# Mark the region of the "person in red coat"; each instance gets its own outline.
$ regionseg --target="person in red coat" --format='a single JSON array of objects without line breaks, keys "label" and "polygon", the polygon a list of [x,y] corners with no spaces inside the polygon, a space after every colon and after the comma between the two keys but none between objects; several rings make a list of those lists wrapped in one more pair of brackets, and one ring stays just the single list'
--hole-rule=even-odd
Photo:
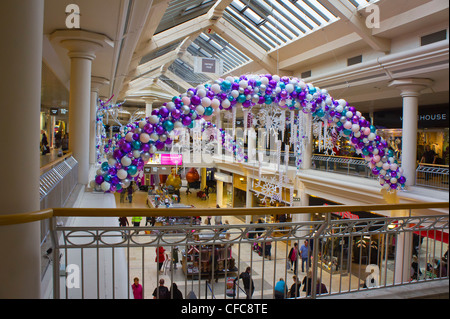
[{"label": "person in red coat", "polygon": [[161,273],[161,269],[166,257],[165,250],[162,246],[156,248],[156,255],[155,262],[159,263],[158,264],[158,269]]}]

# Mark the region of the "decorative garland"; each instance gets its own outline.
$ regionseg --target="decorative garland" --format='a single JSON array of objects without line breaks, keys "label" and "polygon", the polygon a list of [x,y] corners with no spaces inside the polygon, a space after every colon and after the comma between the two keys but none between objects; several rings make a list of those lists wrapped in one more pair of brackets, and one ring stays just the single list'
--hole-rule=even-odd
[{"label": "decorative garland", "polygon": [[[294,125],[290,131],[295,133],[290,142],[297,157],[297,168],[301,167],[304,146],[307,140],[311,140],[312,122],[321,120],[331,127],[331,136],[338,134],[347,138],[359,153],[363,154],[374,175],[379,176],[379,182],[386,189],[393,191],[404,188],[406,179],[402,174],[394,154],[384,139],[376,134],[376,129],[352,106],[342,99],[334,100],[327,91],[306,83],[302,79],[267,75],[248,75],[217,80],[212,84],[207,84],[190,89],[185,93],[173,98],[171,102],[166,103],[158,109],[153,110],[152,115],[138,122],[127,124],[117,143],[117,147],[108,149],[107,156],[108,160],[102,163],[95,180],[90,183],[93,188],[107,192],[121,191],[133,179],[137,179],[145,164],[158,150],[162,150],[166,144],[171,144],[176,130],[183,128],[194,128],[194,123],[202,118],[208,121],[220,110],[232,112],[234,121],[237,107],[247,110],[258,104],[264,107],[274,104],[284,111],[291,111],[291,117],[297,113],[298,120],[282,118],[283,127],[288,124]],[[228,138],[222,129],[222,142],[228,141],[238,158],[245,160],[245,156],[232,136]],[[233,136],[235,126],[233,121]],[[272,123],[265,123],[266,127]]]}]

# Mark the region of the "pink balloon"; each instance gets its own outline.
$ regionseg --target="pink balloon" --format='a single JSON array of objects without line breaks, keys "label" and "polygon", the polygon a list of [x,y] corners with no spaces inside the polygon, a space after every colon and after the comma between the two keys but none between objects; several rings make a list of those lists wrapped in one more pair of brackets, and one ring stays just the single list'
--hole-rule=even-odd
[{"label": "pink balloon", "polygon": [[186,96],[182,98],[182,101],[184,105],[189,106],[191,102],[190,98]]}]

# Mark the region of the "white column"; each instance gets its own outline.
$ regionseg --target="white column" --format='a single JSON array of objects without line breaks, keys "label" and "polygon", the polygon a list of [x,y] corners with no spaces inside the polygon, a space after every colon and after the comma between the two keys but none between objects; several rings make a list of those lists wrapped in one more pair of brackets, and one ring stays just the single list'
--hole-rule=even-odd
[{"label": "white column", "polygon": [[[311,125],[311,130],[308,132],[307,133],[309,137],[309,141],[310,142],[306,143],[302,160],[303,161],[303,165],[302,168],[305,169],[311,169],[312,165],[313,145],[313,138],[312,127]],[[307,118],[310,119],[310,117]]]},{"label": "white column", "polygon": [[[3,181],[0,196],[1,207],[0,215],[6,215],[32,212],[40,210],[39,189],[40,163],[39,159],[41,83],[42,53],[44,13],[44,0],[17,0],[15,1],[0,1],[0,10],[3,14],[0,20],[0,37],[2,41],[2,50],[0,50],[0,69],[4,80],[0,86],[1,106],[0,126],[5,134],[2,138],[2,155],[0,159],[0,175]],[[40,299],[41,263],[40,238],[40,222],[0,226],[0,299]]]},{"label": "white column", "polygon": [[[253,193],[250,191],[252,187],[253,183],[253,178],[247,177],[246,192],[246,208],[252,208],[253,206]],[[250,222],[252,219],[252,215],[246,215],[246,223],[250,223]]]},{"label": "white column", "polygon": [[221,208],[223,205],[223,185],[224,185],[222,181],[217,181],[216,188],[216,204],[220,206]]},{"label": "white column", "polygon": [[431,85],[432,81],[428,79],[401,79],[392,81],[389,86],[395,87],[401,90],[401,95],[403,99],[402,140],[402,147],[401,166],[403,169],[403,174],[407,180],[405,184],[407,186],[415,185],[417,142],[418,118],[418,99],[420,92]]},{"label": "white column", "polygon": [[254,163],[256,159],[256,133],[253,127],[249,129],[248,130],[248,141],[247,145],[248,149],[248,163]]},{"label": "white column", "polygon": [[89,181],[89,137],[90,121],[91,87],[91,76],[92,62],[95,58],[95,52],[100,49],[112,43],[106,36],[100,34],[79,30],[58,30],[51,34],[50,39],[70,51],[68,53],[71,63],[69,118],[70,133],[69,136],[69,149],[78,162],[78,184],[87,185]]},{"label": "white column", "polygon": [[153,108],[153,104],[159,100],[155,97],[142,97],[146,104],[146,117],[152,116],[151,115]]},{"label": "white column", "polygon": [[90,111],[90,115],[89,142],[90,140],[89,147],[89,162],[91,165],[96,163],[96,157],[97,152],[96,147],[97,127],[96,118],[98,102],[99,95],[99,91],[102,86],[110,84],[108,80],[100,77],[92,77],[91,82],[91,96]]}]

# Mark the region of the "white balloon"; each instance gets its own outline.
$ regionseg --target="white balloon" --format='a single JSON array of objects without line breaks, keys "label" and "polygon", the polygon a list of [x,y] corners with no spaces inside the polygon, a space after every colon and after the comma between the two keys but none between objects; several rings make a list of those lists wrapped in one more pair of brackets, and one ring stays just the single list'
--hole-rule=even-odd
[{"label": "white balloon", "polygon": [[205,109],[202,105],[198,105],[196,108],[196,112],[200,115],[203,115],[205,110]]},{"label": "white balloon", "polygon": [[398,169],[398,165],[395,163],[394,163],[390,165],[390,169],[393,171],[396,171]]},{"label": "white balloon", "polygon": [[206,96],[206,90],[202,88],[202,89],[197,90],[197,97],[198,95],[201,99],[202,98]]},{"label": "white balloon", "polygon": [[131,165],[132,161],[131,158],[127,157],[129,156],[124,156],[123,158],[122,156],[121,162],[123,166],[127,166]]},{"label": "white balloon", "polygon": [[141,154],[139,150],[133,150],[133,152],[132,153],[134,158],[138,158],[142,155]]},{"label": "white balloon", "polygon": [[108,158],[108,163],[110,166],[114,166],[117,162],[114,158],[110,158],[109,160]]},{"label": "white balloon", "polygon": [[231,104],[231,102],[227,99],[226,99],[222,101],[222,107],[225,108],[229,108]]},{"label": "white balloon", "polygon": [[232,90],[231,92],[231,96],[235,98],[237,98],[239,95],[239,91],[237,90]]},{"label": "white balloon", "polygon": [[265,85],[267,85],[269,83],[269,79],[266,77],[262,77],[261,79],[261,83]]},{"label": "white balloon", "polygon": [[106,192],[107,191],[109,191],[111,186],[110,183],[109,183],[105,181],[101,184],[101,189]]},{"label": "white balloon", "polygon": [[127,142],[132,142],[133,140],[133,133],[130,132],[126,134],[125,139]]},{"label": "white balloon", "polygon": [[143,120],[139,122],[139,127],[142,128],[147,124],[147,122]]},{"label": "white balloon", "polygon": [[166,108],[170,111],[168,112],[172,112],[176,107],[174,103],[172,102],[168,102],[166,105]]},{"label": "white balloon", "polygon": [[272,77],[272,81],[273,80],[277,82],[281,81],[280,80],[280,77],[277,75],[273,75]]},{"label": "white balloon", "polygon": [[287,84],[285,88],[287,92],[291,93],[293,92],[295,88],[294,89],[294,85],[289,83],[290,84]]},{"label": "white balloon", "polygon": [[206,97],[204,97],[201,102],[201,103],[203,107],[207,107],[211,105],[211,101],[212,102],[210,98]]},{"label": "white balloon", "polygon": [[376,135],[374,133],[370,133],[368,136],[368,140],[371,141],[375,140]]},{"label": "white balloon", "polygon": [[152,145],[149,150],[149,153],[152,154],[156,153],[157,149],[154,145]]},{"label": "white balloon", "polygon": [[221,92],[221,88],[219,84],[214,84],[211,86],[211,90],[215,93],[216,93],[216,94]]},{"label": "white balloon", "polygon": [[160,120],[158,116],[154,115],[153,115],[149,117],[148,120],[151,124],[155,124],[159,123],[159,119]]},{"label": "white balloon", "polygon": [[117,177],[122,180],[126,178],[128,174],[126,170],[123,169],[119,169],[117,172]]},{"label": "white balloon", "polygon": [[150,139],[150,136],[146,133],[142,133],[140,136],[140,141],[143,143],[148,143]]},{"label": "white balloon", "polygon": [[158,134],[154,132],[154,134],[153,132],[150,136],[150,140],[157,141],[159,139],[159,135]]},{"label": "white balloon", "polygon": [[248,87],[248,82],[245,80],[241,80],[239,83],[240,88],[243,88],[244,89]]},{"label": "white balloon", "polygon": [[219,108],[220,104],[220,100],[219,100],[215,98],[211,101],[211,106],[214,110],[215,109]]}]

